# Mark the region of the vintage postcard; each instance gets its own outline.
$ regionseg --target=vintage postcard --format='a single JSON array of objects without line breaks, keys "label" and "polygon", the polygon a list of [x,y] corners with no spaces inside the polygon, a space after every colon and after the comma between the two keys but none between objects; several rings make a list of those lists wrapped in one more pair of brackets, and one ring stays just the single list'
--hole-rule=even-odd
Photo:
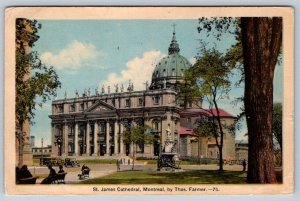
[{"label": "vintage postcard", "polygon": [[162,195],[291,194],[294,188],[294,11],[291,7],[10,7],[5,10],[5,170],[5,193],[12,195]]}]

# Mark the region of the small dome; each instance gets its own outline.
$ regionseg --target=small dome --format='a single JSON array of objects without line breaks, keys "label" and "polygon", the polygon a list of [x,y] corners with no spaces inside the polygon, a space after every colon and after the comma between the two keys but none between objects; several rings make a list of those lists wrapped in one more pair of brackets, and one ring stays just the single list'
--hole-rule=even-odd
[{"label": "small dome", "polygon": [[174,30],[172,40],[168,50],[169,50],[169,54],[158,62],[153,72],[152,77],[152,82],[150,88],[154,89],[157,88],[163,88],[165,87],[170,88],[174,88],[174,85],[181,82],[183,77],[184,71],[188,69],[192,66],[190,62],[184,57],[179,54],[180,49],[175,36],[175,32]]}]

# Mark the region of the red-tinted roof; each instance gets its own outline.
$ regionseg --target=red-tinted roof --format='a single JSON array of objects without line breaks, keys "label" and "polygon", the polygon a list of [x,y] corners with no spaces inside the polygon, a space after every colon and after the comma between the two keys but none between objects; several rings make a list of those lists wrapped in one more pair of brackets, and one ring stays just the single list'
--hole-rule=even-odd
[{"label": "red-tinted roof", "polygon": [[215,139],[211,139],[207,141],[209,142],[206,144],[211,145],[216,145],[216,143]]},{"label": "red-tinted roof", "polygon": [[196,135],[194,134],[193,133],[193,129],[191,129],[184,127],[180,127],[179,130],[179,134],[182,135]]},{"label": "red-tinted roof", "polygon": [[[187,109],[180,112],[180,117],[191,117],[206,116],[210,116],[214,115],[217,116],[217,110],[215,109]],[[220,118],[221,117],[228,117],[233,118],[235,117],[231,114],[222,109],[219,109]]]}]

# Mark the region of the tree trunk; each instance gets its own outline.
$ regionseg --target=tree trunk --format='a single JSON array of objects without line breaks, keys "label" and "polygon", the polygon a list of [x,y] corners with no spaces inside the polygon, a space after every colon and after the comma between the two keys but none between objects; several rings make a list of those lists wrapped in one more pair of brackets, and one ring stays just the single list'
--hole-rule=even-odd
[{"label": "tree trunk", "polygon": [[136,144],[133,144],[133,159],[132,170],[134,170],[135,160]]},{"label": "tree trunk", "polygon": [[241,18],[242,42],[244,59],[245,81],[245,94],[244,99],[249,141],[248,160],[248,166],[247,183],[276,183],[276,177],[274,167],[273,147],[272,124],[273,96],[273,79],[275,67],[281,44],[282,36],[282,18],[270,18],[261,17],[257,18]]},{"label": "tree trunk", "polygon": [[220,145],[218,146],[219,152],[219,171],[223,171],[223,159],[222,146]]},{"label": "tree trunk", "polygon": [[23,164],[23,147],[24,143],[23,128],[23,123],[19,123],[18,139],[18,149],[19,153],[17,154],[19,154],[18,161],[18,167],[20,167],[20,169]]},{"label": "tree trunk", "polygon": [[224,134],[222,125],[220,115],[219,109],[216,101],[216,92],[214,95],[213,102],[215,106],[217,112],[217,116],[216,116],[219,128],[220,134],[220,144],[218,145],[219,151],[219,170],[222,171],[223,171],[223,151],[222,153],[223,148],[223,144]]}]

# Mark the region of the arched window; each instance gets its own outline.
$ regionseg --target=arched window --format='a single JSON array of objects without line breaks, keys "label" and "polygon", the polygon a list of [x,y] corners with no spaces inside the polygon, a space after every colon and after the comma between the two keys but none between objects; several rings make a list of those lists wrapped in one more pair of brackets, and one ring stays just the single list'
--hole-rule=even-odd
[{"label": "arched window", "polygon": [[74,134],[74,125],[68,125],[68,134],[69,136],[73,136]]},{"label": "arched window", "polygon": [[159,96],[155,96],[154,99],[154,105],[158,105],[159,103],[160,97]]},{"label": "arched window", "polygon": [[75,112],[75,104],[70,104],[69,107],[69,111],[71,112]]},{"label": "arched window", "polygon": [[79,111],[83,111],[84,109],[84,103],[80,103]]},{"label": "arched window", "polygon": [[158,131],[159,129],[159,122],[154,122],[154,126],[153,124],[155,130]]}]

